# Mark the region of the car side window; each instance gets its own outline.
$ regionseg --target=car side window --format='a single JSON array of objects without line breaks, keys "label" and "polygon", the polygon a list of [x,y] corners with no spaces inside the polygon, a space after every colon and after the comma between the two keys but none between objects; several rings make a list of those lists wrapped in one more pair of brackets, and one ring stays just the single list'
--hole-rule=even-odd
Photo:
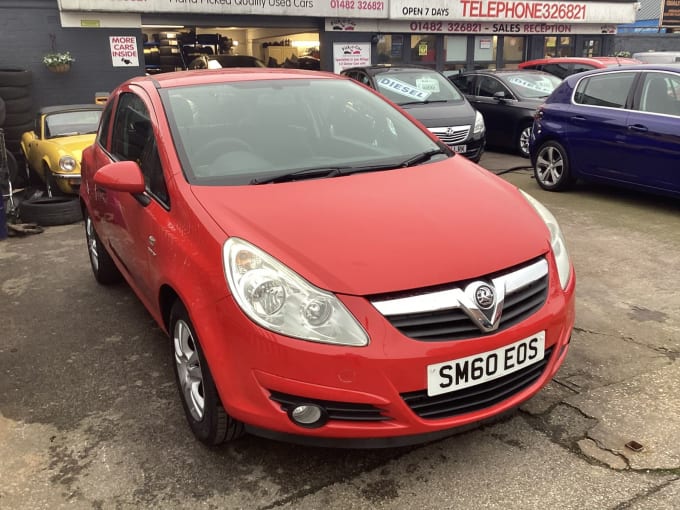
[{"label": "car side window", "polygon": [[475,95],[474,86],[474,76],[457,75],[449,78],[455,86],[464,94],[471,95]]},{"label": "car side window", "polygon": [[155,137],[148,110],[139,96],[130,93],[120,95],[114,123],[111,146],[111,153],[120,161],[126,160],[138,162],[144,176],[146,191],[169,207],[169,198],[158,151]]},{"label": "car side window", "polygon": [[587,64],[574,64],[572,74],[574,74],[591,70],[595,69],[595,67],[591,65]]},{"label": "car side window", "polygon": [[502,92],[505,94],[505,97],[512,97],[512,95],[509,91],[500,81],[495,78],[487,76],[480,77],[479,90],[478,96],[487,97],[493,97],[495,93]]},{"label": "car side window", "polygon": [[109,101],[104,110],[102,116],[100,123],[99,130],[96,139],[97,143],[103,147],[107,146],[108,135],[109,131],[110,121],[113,109],[113,101]]},{"label": "car side window", "polygon": [[642,86],[639,109],[642,111],[676,116],[680,116],[680,77],[666,73],[654,73],[650,72],[645,74]]},{"label": "car side window", "polygon": [[569,68],[569,64],[563,63],[553,63],[542,66],[542,70],[563,79],[565,78],[574,72],[581,72],[579,71],[574,71],[570,72]]},{"label": "car side window", "polygon": [[635,72],[616,72],[612,73],[600,74],[588,77],[580,81],[576,88],[574,96],[574,102],[579,104],[615,108],[625,108],[635,76]]}]

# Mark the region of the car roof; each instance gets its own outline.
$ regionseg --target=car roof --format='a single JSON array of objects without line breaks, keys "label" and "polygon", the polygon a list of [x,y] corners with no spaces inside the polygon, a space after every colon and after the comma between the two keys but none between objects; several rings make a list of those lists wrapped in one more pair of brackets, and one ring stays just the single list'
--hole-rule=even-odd
[{"label": "car roof", "polygon": [[667,71],[675,73],[680,73],[680,63],[658,64],[652,64],[640,63],[642,64],[627,65],[616,67],[599,68],[568,76],[563,80],[572,83],[576,80],[580,80],[585,76],[600,74],[609,72],[632,71]]},{"label": "car roof", "polygon": [[[528,69],[505,69],[484,69],[468,71],[464,71],[459,75],[467,75],[474,74],[489,75],[500,76],[516,74],[520,73],[524,74],[528,73],[531,74],[542,75],[546,75],[555,76],[543,71]],[[454,77],[458,75],[452,75],[448,77],[450,78]]]},{"label": "car roof", "polygon": [[204,69],[170,72],[131,78],[124,84],[151,84],[156,88],[169,88],[185,86],[231,82],[276,80],[281,79],[332,79],[349,80],[349,78],[328,72],[296,69],[292,68],[276,68],[242,67],[240,68],[227,68],[211,70]]},{"label": "car roof", "polygon": [[520,68],[531,65],[537,65],[551,63],[570,63],[589,64],[598,67],[604,65],[604,66],[623,65],[641,63],[643,63],[637,59],[609,56],[611,57],[548,57],[526,61],[519,64]]},{"label": "car roof", "polygon": [[38,114],[42,115],[56,113],[71,111],[96,110],[102,110],[105,106],[102,104],[93,103],[91,104],[80,104],[58,105],[48,106],[42,107],[38,110]]}]

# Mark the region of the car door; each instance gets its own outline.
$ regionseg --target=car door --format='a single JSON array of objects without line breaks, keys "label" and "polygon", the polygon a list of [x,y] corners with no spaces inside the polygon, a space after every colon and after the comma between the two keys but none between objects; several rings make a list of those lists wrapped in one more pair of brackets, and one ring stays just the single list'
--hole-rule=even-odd
[{"label": "car door", "polygon": [[514,146],[515,135],[513,114],[514,110],[508,102],[514,102],[515,98],[511,91],[497,77],[486,75],[478,75],[472,95],[468,96],[472,106],[482,113],[486,125],[487,135],[487,143],[492,146],[497,146],[509,148]]},{"label": "car door", "polygon": [[571,165],[581,173],[594,177],[620,180],[631,171],[631,161],[626,159],[628,134],[628,119],[632,97],[633,85],[638,72],[632,71],[615,71],[587,76],[580,80],[575,89],[572,110],[567,118],[565,128],[570,149]]},{"label": "car door", "polygon": [[101,212],[103,239],[112,255],[118,259],[141,298],[150,303],[155,302],[155,271],[150,263],[156,256],[156,244],[164,228],[169,208],[169,198],[157,147],[157,137],[154,131],[155,117],[152,110],[141,96],[131,90],[121,94],[117,101],[111,133],[109,155],[110,161],[134,161],[138,163],[144,175],[146,187],[145,194],[135,195],[125,192],[99,188],[95,191],[97,207]]},{"label": "car door", "polygon": [[680,192],[680,74],[658,71],[650,71],[642,74],[635,97],[634,106],[628,117],[626,142],[629,148],[626,159],[630,160],[630,173],[627,177],[638,184]]}]

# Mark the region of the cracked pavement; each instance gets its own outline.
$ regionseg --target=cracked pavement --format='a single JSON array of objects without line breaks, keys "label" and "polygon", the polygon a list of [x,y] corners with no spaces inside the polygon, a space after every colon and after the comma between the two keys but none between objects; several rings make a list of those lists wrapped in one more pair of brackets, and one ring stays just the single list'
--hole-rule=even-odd
[{"label": "cracked pavement", "polygon": [[[566,509],[657,510],[678,508],[680,499],[680,297],[676,287],[680,270],[680,201],[582,184],[570,193],[541,192],[528,171],[519,169],[502,176],[537,197],[554,213],[563,228],[577,272],[577,319],[568,357],[554,380],[517,412],[501,422],[421,446],[378,450],[338,450],[304,447],[249,437],[213,450],[195,442],[184,420],[173,378],[169,344],[125,284],[106,291],[95,283],[89,268],[82,224],[46,228],[44,233],[0,242],[0,507],[29,509],[226,508],[281,509],[477,509]],[[504,154],[486,153],[481,164],[495,172],[528,165],[528,161]]]}]

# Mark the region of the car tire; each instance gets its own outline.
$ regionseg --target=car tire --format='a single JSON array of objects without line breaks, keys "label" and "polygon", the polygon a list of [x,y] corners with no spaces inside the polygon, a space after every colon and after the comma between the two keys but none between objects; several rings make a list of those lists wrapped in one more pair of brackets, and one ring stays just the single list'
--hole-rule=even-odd
[{"label": "car tire", "polygon": [[169,330],[172,340],[173,357],[174,361],[173,365],[177,385],[185,415],[191,429],[197,439],[209,446],[215,446],[240,437],[244,432],[243,424],[227,414],[220,400],[210,371],[191,320],[184,305],[179,300],[174,304],[170,315]]},{"label": "car tire", "polygon": [[529,144],[533,122],[525,122],[521,124],[516,137],[516,149],[520,156],[526,158],[530,158],[529,148]]},{"label": "car tire", "polygon": [[571,172],[568,155],[565,149],[560,143],[551,140],[541,145],[536,154],[536,161],[534,167],[534,177],[541,188],[548,191],[559,191],[567,189],[576,181]]},{"label": "car tire", "polygon": [[94,276],[97,282],[103,285],[109,285],[117,283],[122,280],[122,276],[110,255],[99,238],[94,228],[94,223],[86,210],[83,214],[85,219],[85,232],[89,258]]},{"label": "car tire", "polygon": [[19,216],[23,222],[31,223],[35,223],[42,226],[50,226],[70,224],[80,221],[82,217],[79,201],[77,197],[64,197],[46,197],[30,198],[22,201],[19,207]]}]

